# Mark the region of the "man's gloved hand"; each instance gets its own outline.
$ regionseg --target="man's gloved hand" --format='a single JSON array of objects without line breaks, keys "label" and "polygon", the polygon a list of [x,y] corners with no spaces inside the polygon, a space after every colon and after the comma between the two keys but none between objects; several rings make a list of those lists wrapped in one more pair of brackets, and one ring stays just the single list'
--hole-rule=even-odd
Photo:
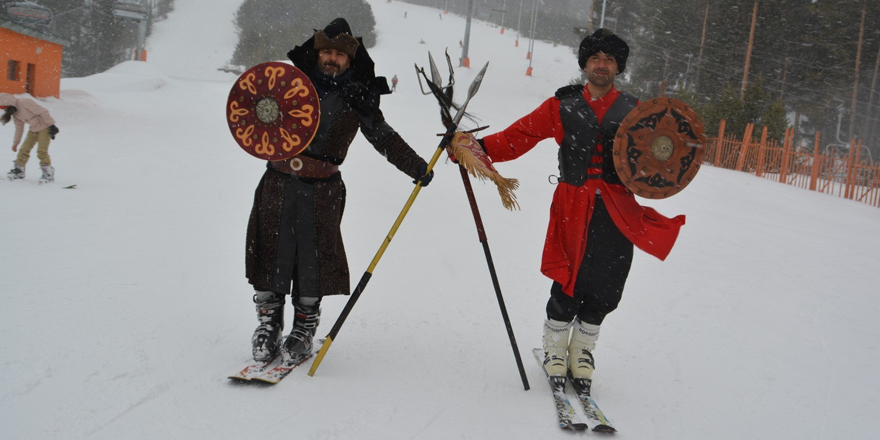
[{"label": "man's gloved hand", "polygon": [[60,132],[60,131],[57,126],[53,124],[48,129],[50,138],[54,140],[56,135]]},{"label": "man's gloved hand", "polygon": [[420,177],[416,178],[413,182],[414,184],[417,183],[421,186],[424,187],[428,186],[431,181],[432,181],[434,173],[433,170],[427,173],[427,165],[428,164],[424,163],[420,165],[418,173]]}]

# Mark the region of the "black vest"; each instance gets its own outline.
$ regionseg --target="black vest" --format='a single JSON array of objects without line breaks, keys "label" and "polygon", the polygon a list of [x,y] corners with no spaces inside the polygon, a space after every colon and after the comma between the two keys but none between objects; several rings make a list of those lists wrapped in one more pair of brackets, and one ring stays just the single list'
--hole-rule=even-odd
[{"label": "black vest", "polygon": [[[564,133],[558,156],[559,163],[560,181],[576,186],[582,186],[588,177],[587,170],[591,167],[602,168],[602,174],[590,175],[590,178],[601,178],[610,183],[621,183],[614,169],[612,155],[613,139],[623,119],[638,103],[638,98],[626,92],[622,92],[605,114],[602,124],[598,124],[598,118],[583,96],[583,86],[576,85],[560,88],[555,94],[560,100],[559,112]],[[603,143],[602,164],[592,164],[592,159],[596,152],[596,146],[601,136]]]}]

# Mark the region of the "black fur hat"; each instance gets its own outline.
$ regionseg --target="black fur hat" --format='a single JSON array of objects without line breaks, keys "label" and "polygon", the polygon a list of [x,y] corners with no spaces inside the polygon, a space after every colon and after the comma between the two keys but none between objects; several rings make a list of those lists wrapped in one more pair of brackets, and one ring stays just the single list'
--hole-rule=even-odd
[{"label": "black fur hat", "polygon": [[589,57],[594,54],[600,52],[613,56],[618,63],[619,73],[624,72],[629,51],[627,43],[610,31],[603,29],[599,29],[591,35],[584,38],[580,44],[578,54],[578,62],[581,69],[583,70]]}]

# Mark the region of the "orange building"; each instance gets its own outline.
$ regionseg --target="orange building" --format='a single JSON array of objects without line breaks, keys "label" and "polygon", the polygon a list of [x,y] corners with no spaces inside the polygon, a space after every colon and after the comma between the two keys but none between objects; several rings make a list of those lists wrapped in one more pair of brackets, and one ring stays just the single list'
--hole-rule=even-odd
[{"label": "orange building", "polygon": [[29,94],[35,97],[59,97],[63,47],[70,45],[70,41],[11,21],[0,19],[0,92],[15,94]]}]

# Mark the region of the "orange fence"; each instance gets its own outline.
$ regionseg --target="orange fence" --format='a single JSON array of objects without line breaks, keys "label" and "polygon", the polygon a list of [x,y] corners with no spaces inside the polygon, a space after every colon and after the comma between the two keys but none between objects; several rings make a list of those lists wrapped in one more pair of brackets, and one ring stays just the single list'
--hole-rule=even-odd
[{"label": "orange fence", "polygon": [[787,129],[783,144],[767,139],[767,128],[763,129],[758,140],[754,135],[754,125],[749,123],[741,140],[730,134],[725,135],[725,121],[721,121],[717,137],[707,139],[707,150],[704,163],[718,167],[747,172],[758,176],[810,190],[838,196],[880,207],[880,165],[860,156],[862,143],[853,141],[849,145],[857,145],[846,154],[822,153],[820,149],[820,136],[817,132],[813,151],[805,147],[793,145],[794,129]]}]

